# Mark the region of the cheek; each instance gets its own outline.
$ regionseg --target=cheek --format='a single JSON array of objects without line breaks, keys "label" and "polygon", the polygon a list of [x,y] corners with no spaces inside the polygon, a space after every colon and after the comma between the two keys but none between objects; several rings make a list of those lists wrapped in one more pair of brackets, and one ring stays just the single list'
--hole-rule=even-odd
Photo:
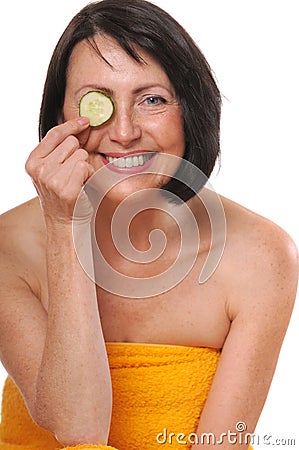
[{"label": "cheek", "polygon": [[151,123],[151,129],[154,134],[159,145],[168,153],[174,154],[178,156],[183,156],[184,152],[185,144],[185,140],[183,122],[183,120],[180,113],[176,113],[174,114],[170,114]]},{"label": "cheek", "polygon": [[63,116],[65,121],[66,121],[79,117],[79,108],[77,104],[72,104],[68,102],[65,101],[64,105],[63,106]]}]

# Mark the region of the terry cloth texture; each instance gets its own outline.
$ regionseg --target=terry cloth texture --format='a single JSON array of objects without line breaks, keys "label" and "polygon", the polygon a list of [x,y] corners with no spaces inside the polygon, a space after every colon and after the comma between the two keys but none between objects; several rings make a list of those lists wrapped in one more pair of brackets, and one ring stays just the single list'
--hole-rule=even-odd
[{"label": "terry cloth texture", "polygon": [[[108,446],[82,445],[75,447],[67,447],[67,450],[103,449],[134,450],[170,449],[181,450],[183,445],[174,438],[169,437],[169,433],[182,433],[187,437],[196,431],[202,409],[207,398],[220,356],[220,351],[208,348],[153,344],[117,343],[106,343],[111,374],[113,391],[113,411]],[[0,426],[0,450],[54,450],[63,448],[52,435],[35,424],[29,414],[19,390],[11,379],[7,378],[3,391],[2,410],[2,422]],[[188,443],[184,448],[190,448],[192,443]]]}]

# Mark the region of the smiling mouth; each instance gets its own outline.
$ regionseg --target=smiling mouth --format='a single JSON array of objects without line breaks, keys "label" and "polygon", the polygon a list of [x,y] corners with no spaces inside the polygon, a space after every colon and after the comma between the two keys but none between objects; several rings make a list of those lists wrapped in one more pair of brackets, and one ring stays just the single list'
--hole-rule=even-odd
[{"label": "smiling mouth", "polygon": [[154,152],[151,152],[143,154],[118,157],[111,157],[107,155],[101,153],[102,156],[110,163],[114,166],[118,168],[124,168],[141,167],[152,158],[155,154]]}]

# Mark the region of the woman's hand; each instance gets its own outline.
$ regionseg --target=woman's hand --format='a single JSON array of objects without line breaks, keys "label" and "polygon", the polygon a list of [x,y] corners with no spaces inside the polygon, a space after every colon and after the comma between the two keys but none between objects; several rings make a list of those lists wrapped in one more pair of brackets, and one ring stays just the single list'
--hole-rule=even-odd
[{"label": "woman's hand", "polygon": [[89,154],[82,146],[87,142],[90,131],[88,118],[78,118],[80,119],[70,120],[51,129],[37,147],[33,150],[28,159],[25,167],[27,172],[31,177],[36,188],[40,199],[46,223],[67,224],[71,224],[73,219],[73,214],[75,205],[78,199],[82,204],[82,208],[75,209],[80,211],[80,217],[76,217],[77,220],[85,222],[91,218],[92,214],[92,207],[85,192],[81,189],[94,171],[88,160]]}]

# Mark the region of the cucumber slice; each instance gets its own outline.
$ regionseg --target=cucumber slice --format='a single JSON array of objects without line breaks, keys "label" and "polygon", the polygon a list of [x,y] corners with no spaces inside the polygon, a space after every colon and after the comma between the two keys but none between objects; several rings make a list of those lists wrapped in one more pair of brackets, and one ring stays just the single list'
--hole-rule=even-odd
[{"label": "cucumber slice", "polygon": [[80,116],[88,118],[90,122],[90,126],[98,126],[104,123],[109,120],[112,115],[114,111],[114,105],[110,97],[99,91],[91,91],[81,97],[79,108],[79,112]]}]

